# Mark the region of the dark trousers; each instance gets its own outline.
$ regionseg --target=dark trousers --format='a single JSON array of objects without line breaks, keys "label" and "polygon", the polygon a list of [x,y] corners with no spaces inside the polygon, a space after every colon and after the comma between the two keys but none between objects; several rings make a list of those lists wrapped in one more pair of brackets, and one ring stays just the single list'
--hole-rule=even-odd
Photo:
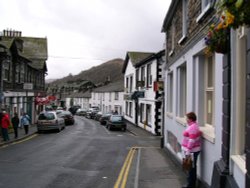
[{"label": "dark trousers", "polygon": [[188,183],[188,187],[193,188],[197,187],[196,186],[197,172],[197,164],[196,166],[197,162],[198,156],[200,152],[194,152],[193,154],[194,158],[193,161],[194,159],[192,167],[189,171],[188,174],[188,179],[187,177]]},{"label": "dark trousers", "polygon": [[28,134],[29,130],[29,125],[24,125],[25,134]]},{"label": "dark trousers", "polygon": [[9,128],[2,128],[2,133],[3,139],[4,141],[8,141],[9,140],[8,129]]},{"label": "dark trousers", "polygon": [[14,129],[15,138],[19,137],[18,136],[18,127],[13,127]]}]

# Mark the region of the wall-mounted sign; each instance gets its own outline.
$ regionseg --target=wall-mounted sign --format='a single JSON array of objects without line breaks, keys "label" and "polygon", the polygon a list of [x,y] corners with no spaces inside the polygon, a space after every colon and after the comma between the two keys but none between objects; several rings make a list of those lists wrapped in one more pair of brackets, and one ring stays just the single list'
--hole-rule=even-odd
[{"label": "wall-mounted sign", "polygon": [[33,90],[33,83],[24,83],[23,85],[23,89],[26,90]]}]

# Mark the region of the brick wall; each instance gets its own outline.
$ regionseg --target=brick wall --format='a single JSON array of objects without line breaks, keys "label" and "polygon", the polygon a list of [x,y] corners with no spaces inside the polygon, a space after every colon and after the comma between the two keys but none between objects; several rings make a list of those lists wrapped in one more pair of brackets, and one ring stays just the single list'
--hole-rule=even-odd
[{"label": "brick wall", "polygon": [[[167,54],[166,52],[167,62],[170,63],[179,55],[182,54],[185,47],[191,43],[198,36],[196,35],[201,35],[205,36],[207,30],[212,21],[216,20],[215,19],[213,15],[215,13],[213,9],[209,12],[207,16],[206,16],[198,23],[196,22],[197,18],[201,13],[201,1],[193,0],[189,0],[188,3],[187,7],[188,7],[187,13],[188,17],[187,24],[187,38],[180,44],[178,44],[178,42],[182,37],[182,1],[179,1],[179,2],[176,9],[172,19],[172,23],[170,25],[166,30],[166,37],[167,45],[166,43],[167,49]],[[172,49],[171,50],[172,42],[172,29],[173,25],[175,28],[175,35],[174,42],[175,46],[173,55],[169,57],[169,54]]]}]

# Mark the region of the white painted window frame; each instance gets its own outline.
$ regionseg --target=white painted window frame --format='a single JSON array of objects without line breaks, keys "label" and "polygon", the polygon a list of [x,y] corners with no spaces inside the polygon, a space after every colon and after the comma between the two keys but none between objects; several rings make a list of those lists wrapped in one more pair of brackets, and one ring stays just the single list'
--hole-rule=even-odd
[{"label": "white painted window frame", "polygon": [[212,7],[212,3],[211,0],[201,0],[201,14],[197,17],[196,21],[197,23],[201,21],[206,14],[210,9]]},{"label": "white painted window frame", "polygon": [[185,116],[187,109],[187,66],[186,62],[177,68],[177,91],[178,99],[177,104],[178,102],[177,109],[177,115],[180,120],[182,120],[182,122],[185,122]]},{"label": "white painted window frame", "polygon": [[173,87],[174,83],[173,83],[174,81],[173,72],[169,72],[167,76],[168,80],[167,78],[168,83],[167,81],[168,85],[167,86],[167,112],[171,114],[173,113]]},{"label": "white painted window frame", "polygon": [[178,44],[182,44],[182,42],[186,39],[187,35],[187,31],[188,13],[187,15],[188,11],[188,0],[182,0],[182,36],[180,40],[179,39]]}]

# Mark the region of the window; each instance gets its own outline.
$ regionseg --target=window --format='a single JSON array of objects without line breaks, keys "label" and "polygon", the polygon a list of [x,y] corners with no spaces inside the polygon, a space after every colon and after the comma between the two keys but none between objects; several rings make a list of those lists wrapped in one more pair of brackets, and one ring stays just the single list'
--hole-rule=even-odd
[{"label": "window", "polygon": [[167,94],[167,111],[170,113],[174,112],[173,111],[173,74],[172,72],[168,74],[168,79],[167,77],[168,82],[167,91],[168,89]]},{"label": "window", "polygon": [[148,64],[147,67],[147,87],[151,87],[152,85],[152,77],[151,68],[151,64]]},{"label": "window", "polygon": [[130,76],[130,83],[129,92],[131,93],[133,90],[133,76]]},{"label": "window", "polygon": [[145,122],[143,122],[145,119],[144,114],[145,108],[143,103],[141,103],[140,106],[140,122],[143,123]]},{"label": "window", "polygon": [[133,103],[131,102],[129,102],[129,116],[132,117],[133,117],[132,115],[133,113],[133,109],[132,111],[133,107]]},{"label": "window", "polygon": [[5,80],[9,81],[10,79],[10,60],[4,60],[3,63],[3,71],[4,77],[3,75],[4,80]]},{"label": "window", "polygon": [[201,19],[202,21],[202,19],[208,12],[212,6],[210,5],[212,5],[210,1],[212,0],[202,0],[201,3],[201,14],[197,17],[196,22],[199,22]]},{"label": "window", "polygon": [[182,38],[177,42],[180,44],[185,40],[187,33],[187,25],[188,13],[187,15],[188,9],[188,0],[182,0]]},{"label": "window", "polygon": [[178,102],[177,113],[178,117],[180,117],[184,118],[186,111],[186,107],[187,99],[186,101],[187,95],[187,82],[186,63],[184,63],[184,64],[179,67],[178,67],[177,71],[178,87],[178,99],[177,104]]},{"label": "window", "polygon": [[111,101],[112,93],[109,93],[109,101]]},{"label": "window", "polygon": [[129,102],[126,102],[125,107],[125,114],[128,115],[129,107]]},{"label": "window", "polygon": [[142,83],[141,86],[144,87],[145,85],[145,67],[141,67],[141,79]]},{"label": "window", "polygon": [[139,77],[139,69],[136,69],[136,89],[138,89],[138,85]]},{"label": "window", "polygon": [[202,10],[203,12],[207,7],[208,5],[209,7],[210,0],[202,0],[201,3],[202,8],[201,6]]},{"label": "window", "polygon": [[128,93],[129,89],[128,91],[129,85],[129,77],[126,77],[126,93]]},{"label": "window", "polygon": [[117,92],[115,92],[115,98],[113,99],[118,100],[119,98],[119,93]]},{"label": "window", "polygon": [[175,44],[175,29],[176,31],[175,24],[175,20],[173,20],[171,28],[171,34],[170,32],[171,40],[171,49],[169,53],[169,56],[172,56],[174,52]]},{"label": "window", "polygon": [[18,64],[16,64],[16,70],[15,79],[16,83],[19,83],[20,81],[20,65]]},{"label": "window", "polygon": [[148,125],[152,125],[152,122],[151,113],[152,115],[151,110],[151,105],[149,104],[146,105],[146,109],[147,123]]},{"label": "window", "polygon": [[214,56],[208,56],[210,57],[205,57],[205,94],[205,124],[212,125],[213,125],[214,111],[214,75]]}]

